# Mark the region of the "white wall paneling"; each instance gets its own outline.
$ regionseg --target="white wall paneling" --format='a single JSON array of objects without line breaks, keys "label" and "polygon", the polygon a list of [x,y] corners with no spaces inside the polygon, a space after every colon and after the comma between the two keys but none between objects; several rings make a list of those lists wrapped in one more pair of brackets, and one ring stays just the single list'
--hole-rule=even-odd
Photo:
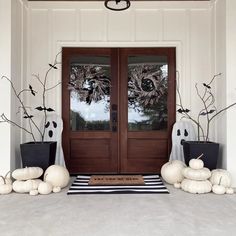
[{"label": "white wall paneling", "polygon": [[106,40],[106,13],[104,10],[100,9],[81,9],[80,12],[80,40],[83,41],[87,42],[92,41],[97,42]]},{"label": "white wall paneling", "polygon": [[[96,47],[151,47],[174,46],[178,45],[177,52],[177,68],[180,73],[181,91],[187,106],[191,106],[191,96],[189,88],[192,80],[199,80],[204,73],[205,78],[210,78],[210,70],[201,71],[204,66],[211,64],[209,43],[210,41],[210,33],[208,33],[210,22],[210,17],[206,15],[210,13],[210,3],[206,2],[180,2],[169,3],[165,2],[133,2],[131,7],[128,11],[120,12],[113,12],[105,9],[101,2],[73,2],[67,3],[61,2],[56,5],[51,2],[29,2],[29,21],[31,22],[29,51],[31,56],[29,63],[30,71],[36,73],[45,64],[46,60],[51,61],[54,55],[61,50],[61,46]],[[60,88],[54,91],[57,95],[55,101],[60,101]],[[38,48],[42,49],[37,57],[31,57],[37,52]],[[60,76],[60,71],[56,71],[54,77]],[[195,73],[189,72],[192,67]],[[193,54],[190,53],[190,45],[193,52]],[[206,45],[202,45],[202,41],[206,42]],[[48,27],[53,32],[47,31]],[[56,106],[60,110],[58,103]],[[198,38],[200,42],[197,44]],[[197,16],[200,16],[200,21]],[[204,54],[204,59],[201,58]]]},{"label": "white wall paneling", "polygon": [[[9,1],[5,2],[4,0],[0,0],[0,26],[2,33],[0,39],[0,76],[5,75],[11,77],[11,2]],[[9,171],[10,167],[11,145],[11,130],[9,124],[0,124],[0,139],[1,147],[0,170],[0,174],[2,175]],[[6,81],[1,80],[0,91],[0,110],[1,108],[0,114],[4,113],[9,117],[11,113],[11,100],[9,99],[11,96],[11,91],[9,83]]]},{"label": "white wall paneling", "polygon": [[[210,42],[211,36],[209,27],[211,22],[211,4],[208,2],[134,2],[129,10],[122,12],[115,12],[105,9],[102,2],[72,2],[65,4],[65,2],[57,2],[57,5],[52,2],[29,2],[30,40],[29,49],[30,53],[29,66],[31,73],[43,72],[42,66],[53,59],[53,56],[64,46],[87,47],[164,47],[173,46],[177,48],[177,68],[180,74],[180,83],[181,93],[187,107],[191,108],[197,104],[190,94],[193,92],[190,88],[197,81],[201,81],[211,78],[211,51]],[[49,101],[56,108],[59,113],[61,112],[61,88],[58,87],[49,97],[54,98]],[[62,75],[59,69],[54,75],[55,80]],[[40,48],[39,56],[34,57],[39,49]]]},{"label": "white wall paneling", "polygon": [[[236,0],[227,0],[226,3],[226,61],[225,59],[226,65],[226,104],[229,105],[236,101],[236,78],[235,80],[236,70],[235,58],[236,50],[236,30],[235,26],[236,18]],[[236,127],[235,123],[236,117],[236,107],[234,107],[227,112],[227,117],[226,121],[227,127],[227,168],[233,175],[233,182],[236,187],[236,168],[235,149],[236,139],[235,141]]]},{"label": "white wall paneling", "polygon": [[139,9],[135,11],[135,41],[161,41],[162,39],[163,26],[162,21],[162,11],[155,9],[154,10],[150,9]]},{"label": "white wall paneling", "polygon": [[[25,54],[26,50],[25,46],[26,34],[25,28],[26,22],[27,2],[20,0],[9,1],[1,0],[0,3],[0,27],[2,31],[0,42],[0,63],[1,67],[0,76],[6,75],[14,84],[17,91],[20,91],[23,83],[23,78],[26,78],[26,60]],[[21,130],[8,124],[0,124],[0,131],[1,154],[0,163],[0,174],[3,174],[10,170],[14,169],[20,165],[19,145],[21,141]],[[1,80],[0,90],[0,114],[5,113],[7,117],[13,120],[19,124],[21,123],[20,115],[16,114],[18,110],[18,103],[9,83],[5,80]]]}]

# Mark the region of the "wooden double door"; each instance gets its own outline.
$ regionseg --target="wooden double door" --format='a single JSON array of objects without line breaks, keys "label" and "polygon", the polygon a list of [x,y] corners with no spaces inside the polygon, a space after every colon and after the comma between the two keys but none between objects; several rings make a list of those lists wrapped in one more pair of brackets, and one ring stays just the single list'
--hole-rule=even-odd
[{"label": "wooden double door", "polygon": [[64,124],[63,137],[63,146],[66,164],[71,173],[158,173],[161,167],[168,159],[171,142],[171,131],[175,118],[175,48],[62,48],[62,76],[63,80],[62,99],[62,111]]}]

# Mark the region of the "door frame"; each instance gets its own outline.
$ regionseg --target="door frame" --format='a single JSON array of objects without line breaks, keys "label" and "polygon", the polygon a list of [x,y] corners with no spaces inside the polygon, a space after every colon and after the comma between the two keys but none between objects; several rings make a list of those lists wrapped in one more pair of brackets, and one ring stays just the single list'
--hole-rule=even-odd
[{"label": "door frame", "polygon": [[[154,47],[148,46],[148,44],[144,44],[146,46],[120,47],[113,47],[119,50],[119,48],[123,50],[125,49],[130,50],[134,49],[136,51],[140,49],[140,50],[145,49],[146,51],[149,50],[152,52],[152,47],[161,51],[166,51],[168,47],[170,49],[169,44],[165,46],[161,46],[157,45]],[[122,132],[119,131],[122,130],[118,127],[117,137],[118,147],[117,153],[118,155],[118,163],[117,172],[119,173],[121,168],[122,162],[120,152],[122,152],[121,147],[120,141],[120,137],[124,135]],[[175,93],[174,93],[171,99],[172,106],[170,107],[172,108],[170,113],[168,111],[168,116],[171,112],[171,118],[172,117],[170,122],[173,126],[176,116],[175,97]],[[85,50],[87,49],[91,49],[95,50],[96,48],[99,49],[105,49],[103,50],[114,48],[112,47],[108,47],[108,45],[106,44],[107,47],[101,48],[93,45],[93,46],[86,48],[88,47],[78,47],[76,44],[76,47],[71,47],[72,50],[75,50],[76,48]],[[174,66],[168,67],[173,71],[170,73],[174,74],[174,79],[175,77],[176,63],[177,60],[176,55],[177,48],[175,43],[175,47],[171,46],[172,49],[175,48],[174,57],[175,58],[174,62]],[[117,98],[118,112],[119,116],[121,116],[120,107],[120,103],[124,102],[125,96],[121,96]],[[170,152],[171,142],[171,132],[170,125],[168,125],[168,156]],[[69,153],[69,145],[68,141],[70,141],[63,138],[63,147],[66,153]],[[62,106],[62,113],[63,119],[65,123],[69,124],[69,116],[65,117],[64,114],[64,109]],[[68,108],[70,103],[68,98],[69,96],[65,97],[63,92],[62,95],[62,99],[67,102]],[[117,78],[117,82],[119,85],[121,76],[119,72]],[[65,81],[62,81],[62,89],[66,86]],[[64,78],[65,74],[65,70],[62,70],[62,75]],[[172,84],[170,85],[175,88],[175,80]],[[64,134],[66,129],[65,128],[63,132]],[[120,89],[121,85],[117,87]],[[66,47],[67,49],[68,51],[68,47]],[[170,71],[168,71],[169,75]],[[120,93],[118,90],[118,94]],[[126,136],[126,140],[127,142],[127,138]],[[172,90],[175,91],[175,89]]]}]

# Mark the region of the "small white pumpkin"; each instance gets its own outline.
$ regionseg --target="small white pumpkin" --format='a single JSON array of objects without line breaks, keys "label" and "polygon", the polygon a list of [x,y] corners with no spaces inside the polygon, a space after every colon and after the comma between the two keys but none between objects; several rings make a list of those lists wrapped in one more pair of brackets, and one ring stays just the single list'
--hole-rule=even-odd
[{"label": "small white pumpkin", "polygon": [[38,190],[32,190],[28,193],[30,194],[28,195],[35,196],[39,194]]},{"label": "small white pumpkin", "polygon": [[27,193],[31,191],[31,190],[35,190],[38,189],[39,184],[43,181],[39,179],[34,179],[36,180],[29,180],[23,181],[17,180],[13,182],[13,190],[18,193]]},{"label": "small white pumpkin", "polygon": [[170,161],[164,164],[161,169],[161,175],[162,177],[167,183],[172,184],[183,181],[184,176],[183,178],[182,171],[184,167],[186,167],[185,163],[181,162],[183,161],[176,160],[172,160],[174,161]]},{"label": "small white pumpkin", "polygon": [[[0,185],[4,184],[4,181],[5,179],[5,183],[8,184],[12,185],[10,184],[12,184],[11,173],[10,171],[6,173],[8,174],[5,175],[4,180],[2,179],[1,177],[0,179]],[[9,178],[8,176],[9,174]]]},{"label": "small white pumpkin", "polygon": [[65,167],[58,165],[53,165],[49,167],[48,167],[44,174],[44,181],[47,182],[52,183],[50,184],[54,187],[59,187],[63,188],[67,186],[70,180],[70,176],[68,171]]},{"label": "small white pumpkin", "polygon": [[[211,171],[211,176],[210,180],[213,185],[217,185],[218,184],[223,186],[226,187],[231,187],[231,184],[232,180],[231,175],[227,170],[221,169],[216,169]],[[219,183],[220,181],[220,184]]]},{"label": "small white pumpkin", "polygon": [[0,194],[5,194],[3,195],[8,194],[12,192],[12,185],[8,183],[6,183],[5,178],[2,176],[0,176],[1,180],[2,178],[3,184],[0,185]]},{"label": "small white pumpkin", "polygon": [[181,187],[181,183],[174,183],[174,187],[178,189],[182,188]]},{"label": "small white pumpkin", "polygon": [[58,193],[61,192],[61,187],[53,187],[53,191],[54,193]]},{"label": "small white pumpkin", "polygon": [[232,188],[226,188],[226,194],[234,194],[234,189]]},{"label": "small white pumpkin", "polygon": [[219,195],[222,195],[226,193],[226,188],[224,186],[220,185],[213,185],[212,188],[212,192]]},{"label": "small white pumpkin", "polygon": [[212,186],[210,182],[210,181],[207,180],[203,181],[199,181],[187,179],[184,179],[181,184],[181,188],[185,191],[191,193],[200,194],[207,193],[211,192]]},{"label": "small white pumpkin", "polygon": [[195,180],[200,180],[198,181],[207,180],[209,177],[210,179],[211,174],[210,170],[207,168],[198,169],[198,170],[190,168],[191,167],[186,167],[188,168],[184,168],[182,172],[183,176],[188,179]]},{"label": "small white pumpkin", "polygon": [[44,195],[49,194],[52,192],[53,187],[50,183],[46,182],[41,182],[38,187],[38,191],[39,193]]},{"label": "small white pumpkin", "polygon": [[204,164],[202,160],[199,159],[204,155],[202,153],[198,158],[194,159],[191,159],[189,162],[189,166],[193,169],[198,170],[203,168],[204,166]]},{"label": "small white pumpkin", "polygon": [[18,169],[14,170],[12,174],[12,177],[17,180],[25,180],[36,179],[40,177],[43,173],[43,169],[39,167],[25,167],[27,168]]}]

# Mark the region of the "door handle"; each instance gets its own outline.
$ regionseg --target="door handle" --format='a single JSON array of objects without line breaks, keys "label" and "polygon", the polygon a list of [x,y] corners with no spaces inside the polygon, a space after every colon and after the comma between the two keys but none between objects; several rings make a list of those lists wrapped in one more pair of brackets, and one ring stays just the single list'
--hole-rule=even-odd
[{"label": "door handle", "polygon": [[114,104],[112,106],[111,118],[112,122],[112,132],[116,132],[117,130],[117,119],[118,115],[117,112],[117,106],[118,105]]}]

